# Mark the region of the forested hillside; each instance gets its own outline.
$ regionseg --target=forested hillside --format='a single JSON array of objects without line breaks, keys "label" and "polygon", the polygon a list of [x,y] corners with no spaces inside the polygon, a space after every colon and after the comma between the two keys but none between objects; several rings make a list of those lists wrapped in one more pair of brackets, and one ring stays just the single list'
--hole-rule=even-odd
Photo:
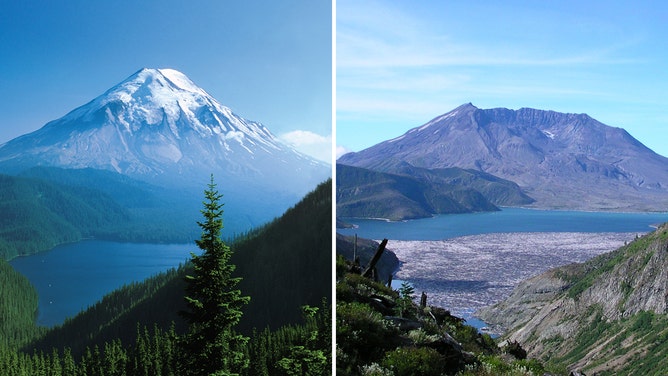
[{"label": "forested hillside", "polygon": [[108,231],[112,227],[129,220],[130,214],[113,200],[102,192],[81,187],[77,188],[64,186],[37,179],[0,175],[0,238],[0,257],[7,259],[50,249],[59,244],[76,241]]},{"label": "forested hillside", "polygon": [[[300,203],[266,226],[239,237],[229,245],[235,253],[231,262],[237,265],[237,274],[243,278],[240,288],[243,294],[251,297],[251,303],[245,308],[238,330],[251,337],[246,350],[253,360],[247,374],[280,374],[290,367],[311,367],[329,369],[331,342],[331,320],[329,316],[331,297],[331,179],[305,197]],[[169,374],[175,370],[176,342],[186,326],[177,312],[184,308],[184,276],[190,272],[190,264],[112,292],[88,310],[43,334],[44,328],[35,328],[36,295],[25,279],[18,275],[8,284],[3,284],[3,290],[24,291],[21,296],[0,301],[3,309],[11,309],[18,301],[26,306],[16,313],[22,318],[10,329],[22,334],[12,343],[0,345],[0,373],[10,369],[34,370],[58,363],[54,375],[66,374],[67,367],[89,375],[102,374],[102,370],[115,369],[117,373],[106,371],[106,374],[140,373]],[[304,304],[314,308],[303,311]],[[13,350],[22,344],[22,351]]]},{"label": "forested hillside", "polygon": [[187,242],[197,236],[196,225],[198,212],[185,206],[172,198],[180,194],[155,187],[112,172],[89,169],[72,170],[38,167],[24,172],[19,176],[0,175],[0,210],[3,214],[0,218],[0,258],[9,260],[17,256],[27,255],[51,249],[58,245],[93,237],[100,239],[137,242]]},{"label": "forested hillside", "polygon": [[4,260],[0,259],[0,347],[4,347],[15,348],[24,344],[39,333],[41,330],[34,325],[38,304],[38,298],[37,293],[34,288],[24,276],[17,272]]},{"label": "forested hillside", "polygon": [[499,210],[492,202],[476,189],[467,186],[451,184],[450,180],[463,180],[459,178],[447,178],[423,169],[419,172],[411,171],[417,175],[380,172],[362,168],[337,164],[337,188],[336,193],[337,217],[386,218],[392,220],[402,220],[428,217],[435,214],[462,213]]},{"label": "forested hillside", "polygon": [[298,204],[287,211],[284,215],[257,231],[235,242],[233,260],[238,267],[238,272],[245,277],[240,286],[243,292],[253,297],[247,309],[249,314],[242,320],[241,329],[248,331],[254,327],[261,328],[268,324],[273,328],[298,321],[301,314],[299,307],[305,304],[318,306],[323,298],[331,299],[332,274],[331,270],[332,224],[332,183],[330,179],[308,195]]},{"label": "forested hillside", "polygon": [[190,241],[200,235],[196,223],[201,213],[193,208],[199,208],[200,200],[197,195],[190,201],[183,198],[191,194],[182,190],[156,186],[115,172],[90,168],[78,169],[67,169],[52,167],[35,167],[22,172],[19,176],[32,178],[65,187],[68,189],[93,191],[108,197],[127,212],[129,216],[126,220],[118,222],[108,228],[98,230],[94,237],[111,240],[133,242],[171,242],[176,243]]}]

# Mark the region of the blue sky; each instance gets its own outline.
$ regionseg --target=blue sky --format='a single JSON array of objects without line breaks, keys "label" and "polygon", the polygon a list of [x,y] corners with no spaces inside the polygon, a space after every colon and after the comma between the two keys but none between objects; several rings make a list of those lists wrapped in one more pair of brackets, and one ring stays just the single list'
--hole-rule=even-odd
[{"label": "blue sky", "polygon": [[265,124],[273,133],[322,159],[331,161],[332,110],[332,6],[328,1],[293,0],[279,1],[225,1],[199,0],[194,2],[170,0],[140,1],[2,1],[0,9],[0,143],[32,131],[86,103],[143,67],[177,69],[240,116]]},{"label": "blue sky", "polygon": [[336,134],[337,156],[344,150],[357,151],[397,136],[469,101],[479,108],[503,107],[513,109],[527,107],[573,113],[586,113],[607,125],[624,128],[633,136],[658,153],[668,157],[668,5],[658,1],[367,1],[340,0],[336,2]]}]

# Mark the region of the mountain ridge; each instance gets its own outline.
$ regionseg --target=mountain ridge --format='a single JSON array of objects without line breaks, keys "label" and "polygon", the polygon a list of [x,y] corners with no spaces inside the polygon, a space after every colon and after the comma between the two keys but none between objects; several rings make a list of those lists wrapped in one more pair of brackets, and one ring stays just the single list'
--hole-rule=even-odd
[{"label": "mountain ridge", "polygon": [[[0,147],[0,165],[4,169],[18,170],[37,165],[71,168],[91,167],[111,170],[145,180],[167,174],[191,178],[197,173],[205,172],[205,176],[212,172],[253,183],[276,174],[287,174],[294,181],[305,181],[298,175],[318,174],[317,178],[299,190],[301,195],[326,178],[326,164],[302,154],[280,141],[262,124],[242,118],[221,104],[183,74],[173,69],[153,69],[143,68],[89,102],[50,122],[36,131],[9,141]],[[171,175],[162,180],[173,180]]]},{"label": "mountain ridge", "polygon": [[[281,141],[264,125],[238,116],[194,83],[184,74],[172,69],[155,69],[143,68],[87,103],[46,124],[41,128],[0,145],[0,174],[19,175],[34,168],[57,168],[82,171],[88,169],[109,171],[149,184],[152,190],[162,196],[163,209],[170,210],[172,215],[184,217],[199,210],[200,188],[214,175],[226,202],[226,212],[232,233],[241,233],[270,220],[279,215],[320,183],[331,177],[331,166],[301,153]],[[76,184],[98,185],[92,172],[91,181]],[[169,191],[169,195],[160,194],[160,190]]]},{"label": "mountain ridge", "polygon": [[523,205],[534,201],[526,195],[514,184],[481,172],[457,168],[435,169],[417,168],[403,163],[391,172],[380,172],[353,166],[337,164],[337,187],[336,194],[337,216],[342,217],[373,218],[383,218],[391,220],[403,220],[429,217],[435,214],[448,214],[493,211],[501,210],[496,205]]},{"label": "mountain ridge", "polygon": [[668,364],[668,276],[668,224],[662,224],[659,228],[612,252],[601,255],[581,264],[572,264],[557,268],[522,282],[507,299],[476,313],[482,319],[507,331],[504,337],[511,341],[518,341],[531,355],[563,364],[571,369],[582,369],[588,374],[636,374],[642,370],[644,374],[663,374]]},{"label": "mountain ridge", "polygon": [[402,135],[375,145],[359,152],[349,153],[339,158],[339,163],[390,173],[402,162],[427,169],[457,167],[481,171],[517,183],[527,195],[535,199],[534,207],[557,209],[640,211],[668,210],[668,158],[656,154],[622,129],[608,126],[584,114],[570,114],[526,108],[511,110],[503,108],[480,109],[469,103],[434,118],[421,126],[410,129]]},{"label": "mountain ridge", "polygon": [[48,250],[59,244],[78,241],[85,237],[102,236],[111,228],[131,221],[131,216],[128,210],[117,203],[108,195],[101,191],[85,187],[74,187],[32,177],[17,177],[0,174],[0,233],[0,258],[9,260],[15,257]]}]

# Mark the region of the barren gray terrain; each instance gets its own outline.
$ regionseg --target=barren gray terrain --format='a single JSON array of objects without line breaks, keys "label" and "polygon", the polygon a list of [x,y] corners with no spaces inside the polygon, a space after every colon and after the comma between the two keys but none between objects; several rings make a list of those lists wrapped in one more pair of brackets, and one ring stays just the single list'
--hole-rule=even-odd
[{"label": "barren gray terrain", "polygon": [[643,233],[583,233],[562,232],[558,233],[501,233],[467,236],[438,241],[408,241],[390,240],[387,247],[395,253],[402,263],[396,274],[396,279],[406,280],[414,286],[417,298],[424,291],[428,296],[428,304],[438,306],[450,310],[453,314],[467,318],[477,309],[493,304],[509,296],[514,287],[521,281],[555,267],[575,262],[583,262],[599,254],[611,251],[623,245]]},{"label": "barren gray terrain", "polygon": [[403,135],[380,143],[366,149],[341,156],[337,163],[390,173],[399,173],[406,165],[430,170],[455,167],[479,171],[516,183],[527,195],[536,201],[530,207],[565,210],[645,211],[668,210],[668,158],[658,155],[622,129],[606,125],[585,114],[562,113],[528,108],[513,110],[503,108],[479,109],[469,102],[422,125],[409,130]]}]

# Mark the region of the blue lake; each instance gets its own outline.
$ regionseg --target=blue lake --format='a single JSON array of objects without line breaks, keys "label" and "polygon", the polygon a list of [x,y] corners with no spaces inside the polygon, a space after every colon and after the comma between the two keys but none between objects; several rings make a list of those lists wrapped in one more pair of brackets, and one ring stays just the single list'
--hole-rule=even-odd
[{"label": "blue lake", "polygon": [[652,225],[668,222],[668,213],[621,213],[597,212],[556,211],[513,208],[505,208],[501,211],[494,212],[448,215],[439,215],[429,218],[405,221],[389,222],[391,221],[350,218],[341,218],[345,222],[354,224],[357,228],[337,229],[340,234],[350,235],[357,234],[361,237],[373,239],[416,240],[442,240],[461,236],[494,233],[521,232],[647,232],[652,230]]},{"label": "blue lake", "polygon": [[183,263],[190,257],[190,252],[197,252],[198,248],[194,244],[142,244],[99,241],[85,241],[56,247],[52,250],[34,255],[14,259],[10,263],[15,269],[27,277],[36,288],[39,295],[39,305],[38,324],[45,326],[59,325],[65,320],[98,301],[106,294],[123,285],[142,280]]},{"label": "blue lake", "polygon": [[[596,212],[556,211],[510,208],[505,208],[498,212],[449,215],[439,215],[431,218],[394,222],[379,220],[348,218],[341,218],[345,222],[353,224],[355,228],[336,230],[340,233],[378,240],[385,238],[397,241],[435,241],[457,238],[464,236],[504,233],[645,233],[653,230],[654,226],[668,221],[668,213],[618,213]],[[435,304],[451,310],[479,329],[488,325],[473,316],[478,304],[484,296],[491,304],[504,297],[494,295],[492,300],[488,295],[496,293],[488,288],[489,283],[484,276],[473,279],[482,279],[483,285],[476,287],[477,280],[469,281],[465,278],[461,281],[441,280],[440,276],[448,273],[438,268],[441,260],[424,260],[411,256],[413,251],[423,255],[428,248],[424,243],[414,247],[406,260],[399,257],[404,264],[397,277],[430,292],[432,301],[440,299],[445,302],[455,302],[450,304]],[[466,259],[447,267],[449,273],[456,269],[458,275],[469,275],[472,270],[488,270],[484,265],[485,260],[477,260],[471,254],[472,265],[467,265]],[[526,271],[528,276],[537,274],[531,265],[520,262],[514,266],[516,270]],[[405,270],[408,265],[411,269],[423,271],[423,276],[415,281]],[[512,255],[505,253],[503,259],[509,259]],[[478,244],[470,246],[476,249],[482,245]],[[517,258],[522,259],[521,253]]]}]

